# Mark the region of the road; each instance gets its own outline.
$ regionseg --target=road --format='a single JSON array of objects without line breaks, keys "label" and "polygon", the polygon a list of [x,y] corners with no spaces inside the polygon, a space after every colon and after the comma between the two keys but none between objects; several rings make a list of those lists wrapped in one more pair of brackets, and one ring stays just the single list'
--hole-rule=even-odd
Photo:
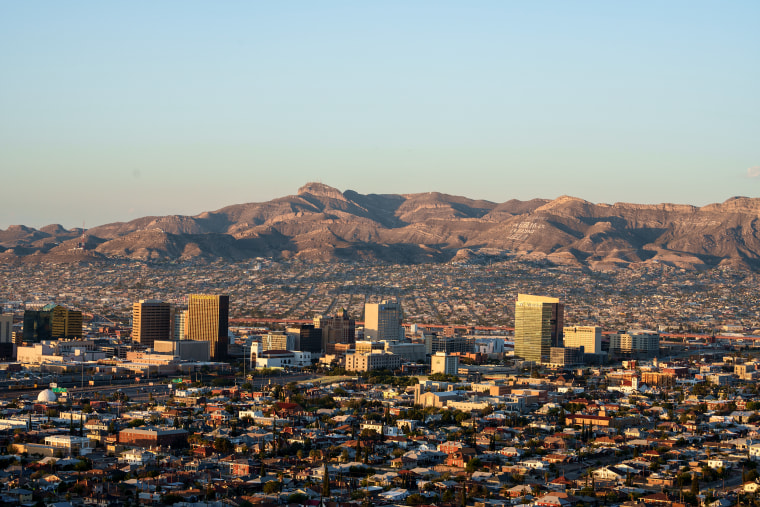
[{"label": "road", "polygon": [[[73,399],[92,398],[96,394],[107,397],[120,390],[132,401],[147,401],[152,393],[155,400],[172,394],[168,384],[164,384],[154,381],[154,385],[150,386],[150,381],[128,384],[116,384],[97,386],[73,387],[67,387],[69,396]],[[291,382],[302,382],[317,379],[320,375],[308,374],[285,374],[267,377],[256,377],[248,382],[252,383],[255,389],[260,389],[267,385],[279,384],[284,385]],[[7,400],[23,398],[29,400],[35,400],[38,394],[47,387],[42,387],[0,391],[0,400]]]}]

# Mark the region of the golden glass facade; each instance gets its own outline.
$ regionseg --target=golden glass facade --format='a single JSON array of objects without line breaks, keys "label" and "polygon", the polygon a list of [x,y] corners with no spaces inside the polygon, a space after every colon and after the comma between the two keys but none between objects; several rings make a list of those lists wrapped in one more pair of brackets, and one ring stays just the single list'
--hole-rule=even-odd
[{"label": "golden glass facade", "polygon": [[189,340],[210,342],[210,357],[212,361],[224,361],[227,356],[228,345],[229,295],[202,295],[194,294],[189,296],[188,307],[187,335]]},{"label": "golden glass facade", "polygon": [[546,363],[550,361],[550,347],[562,347],[562,331],[564,305],[560,304],[557,298],[519,294],[515,309],[515,327],[514,344],[515,356],[527,361],[533,361],[537,363]]},{"label": "golden glass facade", "polygon": [[81,338],[83,333],[83,319],[81,311],[71,310],[62,306],[55,306],[51,311],[51,322],[52,338]]}]

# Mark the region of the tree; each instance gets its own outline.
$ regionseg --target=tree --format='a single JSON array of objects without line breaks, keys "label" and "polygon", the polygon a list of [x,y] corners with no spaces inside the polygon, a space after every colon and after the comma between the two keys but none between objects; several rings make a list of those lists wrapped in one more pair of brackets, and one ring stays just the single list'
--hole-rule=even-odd
[{"label": "tree", "polygon": [[326,460],[324,463],[323,474],[322,497],[325,498],[329,498],[330,494],[329,473],[328,468]]},{"label": "tree", "polygon": [[265,483],[263,488],[263,492],[268,495],[273,494],[279,493],[282,488],[282,484],[280,481],[276,481],[272,480]]},{"label": "tree", "polygon": [[234,446],[229,439],[223,437],[219,437],[214,440],[213,445],[214,448],[217,452],[225,454],[231,453],[234,449]]},{"label": "tree", "polygon": [[690,491],[694,496],[698,495],[700,490],[699,489],[699,482],[696,476],[693,476]]},{"label": "tree", "polygon": [[293,493],[288,496],[287,501],[288,504],[303,504],[307,499],[308,501],[308,496],[302,493]]},{"label": "tree", "polygon": [[479,469],[481,465],[481,462],[479,458],[475,457],[468,461],[468,462],[465,468],[467,472],[471,474]]},{"label": "tree", "polygon": [[407,505],[411,506],[423,504],[427,502],[426,498],[420,494],[418,492],[407,497],[406,502]]}]

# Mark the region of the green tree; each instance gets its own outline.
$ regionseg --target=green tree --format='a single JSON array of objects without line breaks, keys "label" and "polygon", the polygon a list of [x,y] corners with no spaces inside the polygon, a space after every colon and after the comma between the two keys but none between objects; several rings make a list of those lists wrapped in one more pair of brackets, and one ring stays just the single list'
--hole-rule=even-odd
[{"label": "green tree", "polygon": [[406,501],[406,505],[412,506],[417,505],[423,504],[427,502],[426,498],[420,494],[416,493],[407,497]]},{"label": "green tree", "polygon": [[263,492],[268,495],[279,493],[282,489],[282,484],[280,481],[276,481],[272,480],[265,483],[263,488]]},{"label": "green tree", "polygon": [[479,458],[475,457],[475,458],[470,459],[465,467],[467,472],[471,474],[476,471],[481,467],[481,462]]},{"label": "green tree", "polygon": [[323,471],[322,498],[330,498],[330,490],[329,473],[328,468],[326,460],[324,463]]},{"label": "green tree", "polygon": [[213,441],[213,446],[216,451],[220,453],[226,454],[230,453],[234,451],[234,446],[229,439],[222,437],[218,437]]},{"label": "green tree", "polygon": [[308,496],[302,493],[293,493],[288,496],[287,501],[288,504],[303,504],[307,499],[308,501]]}]

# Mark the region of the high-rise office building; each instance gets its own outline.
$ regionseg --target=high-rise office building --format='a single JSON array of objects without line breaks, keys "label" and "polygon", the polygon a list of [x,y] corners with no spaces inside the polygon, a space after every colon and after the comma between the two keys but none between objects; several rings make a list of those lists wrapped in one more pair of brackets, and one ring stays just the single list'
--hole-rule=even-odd
[{"label": "high-rise office building", "polygon": [[301,351],[306,351],[318,355],[322,352],[322,329],[318,329],[312,324],[302,324],[298,329],[300,338],[299,349]]},{"label": "high-rise office building", "polygon": [[13,314],[4,314],[0,313],[0,359],[8,360],[12,360],[14,355],[13,324]]},{"label": "high-rise office building", "polygon": [[515,323],[514,346],[515,356],[527,361],[533,361],[540,363],[550,361],[550,347],[563,347],[562,336],[564,305],[560,303],[558,298],[520,294],[519,293],[515,309]]},{"label": "high-rise office building", "polygon": [[210,356],[212,361],[222,361],[226,359],[228,346],[229,295],[207,295],[191,294],[188,300],[188,306],[187,335],[190,340],[210,342]]},{"label": "high-rise office building", "polygon": [[443,336],[436,333],[424,333],[424,341],[426,354],[430,355],[434,355],[439,352],[443,352],[447,354],[472,352],[472,347],[468,342],[467,338],[459,336]]},{"label": "high-rise office building", "polygon": [[563,339],[565,347],[583,347],[586,354],[602,354],[601,343],[602,334],[600,326],[569,326],[563,328]]},{"label": "high-rise office building", "polygon": [[42,310],[25,310],[23,320],[23,341],[37,343],[43,341],[52,340],[51,312]]},{"label": "high-rise office building", "polygon": [[364,336],[366,340],[377,341],[386,340],[390,341],[395,340],[402,340],[404,337],[402,322],[403,314],[399,300],[393,301],[382,300],[382,302],[373,304],[369,303],[365,304],[365,313]]},{"label": "high-rise office building", "polygon": [[133,304],[133,317],[132,338],[133,342],[137,342],[144,346],[152,348],[155,341],[169,340],[172,335],[172,309],[169,303],[153,300],[141,300]]},{"label": "high-rise office building", "polygon": [[322,334],[322,351],[326,353],[331,354],[335,352],[335,344],[351,344],[355,342],[355,320],[349,317],[348,313],[345,309],[341,309],[332,317],[318,316],[314,318],[314,324],[315,328],[320,329]]},{"label": "high-rise office building", "polygon": [[81,311],[72,310],[56,304],[48,304],[40,310],[26,310],[24,314],[24,324],[23,333],[24,341],[31,342],[62,338],[81,338],[83,334],[83,320]]},{"label": "high-rise office building", "polygon": [[174,313],[172,320],[173,320],[173,329],[172,340],[187,340],[187,325],[188,311],[177,308]]}]

